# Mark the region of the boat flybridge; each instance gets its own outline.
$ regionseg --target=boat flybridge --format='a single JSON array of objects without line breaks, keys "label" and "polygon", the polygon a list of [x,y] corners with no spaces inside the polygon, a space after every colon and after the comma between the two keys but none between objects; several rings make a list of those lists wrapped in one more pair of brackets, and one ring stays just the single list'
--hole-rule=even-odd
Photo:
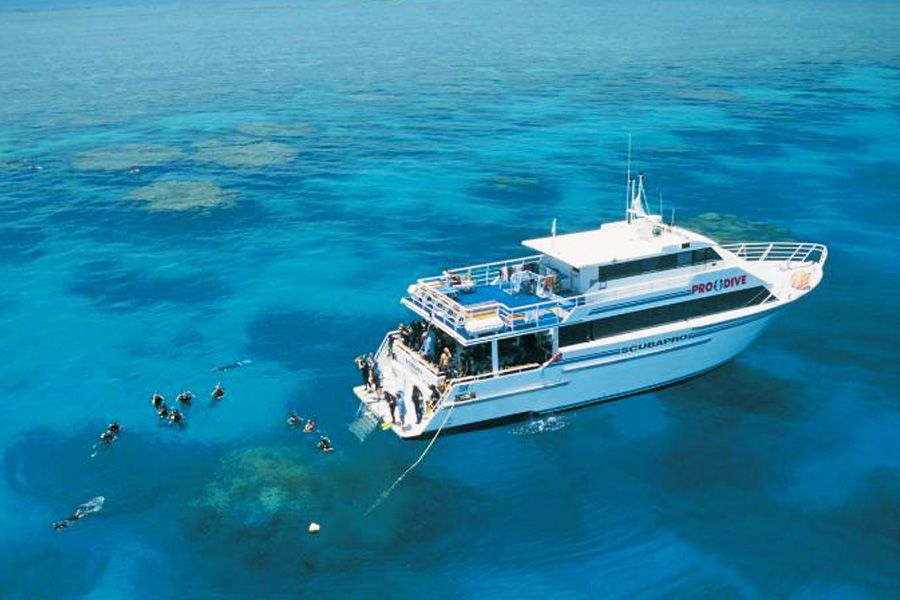
[{"label": "boat flybridge", "polygon": [[354,387],[363,416],[404,438],[430,437],[442,429],[482,426],[492,422],[569,409],[658,388],[701,374],[733,358],[751,343],[782,308],[809,293],[821,280],[828,249],[820,243],[756,242],[721,244],[695,232],[668,223],[645,209],[644,176],[635,179],[629,176],[626,220],[604,224],[598,229],[562,235],[553,235],[522,242],[535,253],[523,257],[447,270],[437,276],[421,278],[409,286],[402,303],[420,318],[411,326],[389,332],[370,362],[378,378],[372,385]]}]

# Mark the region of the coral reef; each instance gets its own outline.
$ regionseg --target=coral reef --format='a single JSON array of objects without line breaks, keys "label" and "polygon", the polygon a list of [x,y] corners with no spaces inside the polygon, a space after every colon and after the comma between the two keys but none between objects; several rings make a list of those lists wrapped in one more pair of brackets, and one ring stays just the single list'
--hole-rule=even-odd
[{"label": "coral reef", "polygon": [[723,213],[707,212],[680,222],[675,223],[688,229],[695,230],[721,243],[738,242],[789,241],[793,239],[792,235],[786,228],[770,223],[745,220],[736,215]]},{"label": "coral reef", "polygon": [[127,199],[142,203],[146,209],[152,212],[199,210],[230,206],[234,203],[236,195],[232,192],[225,190],[213,181],[159,181],[136,190],[127,195]]},{"label": "coral reef", "polygon": [[311,124],[300,122],[285,123],[269,122],[252,122],[242,124],[237,127],[237,131],[243,135],[259,138],[284,137],[303,137],[315,133],[315,129]]},{"label": "coral reef", "polygon": [[257,168],[287,164],[293,161],[297,156],[297,151],[287,144],[269,141],[257,141],[245,138],[238,138],[225,141],[217,139],[210,140],[197,144],[194,159],[198,161],[212,163],[231,168]]},{"label": "coral reef", "polygon": [[76,154],[71,161],[75,169],[85,171],[122,171],[140,167],[158,166],[179,159],[183,154],[179,149],[156,144],[128,144],[120,146],[94,149]]}]

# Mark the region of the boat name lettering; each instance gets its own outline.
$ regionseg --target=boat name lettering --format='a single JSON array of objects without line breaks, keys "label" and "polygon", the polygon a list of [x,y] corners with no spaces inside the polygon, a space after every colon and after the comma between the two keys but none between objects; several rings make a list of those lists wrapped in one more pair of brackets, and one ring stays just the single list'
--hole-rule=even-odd
[{"label": "boat name lettering", "polygon": [[668,345],[688,339],[688,334],[683,334],[681,335],[647,341],[632,345],[620,348],[620,353],[629,353],[650,348],[654,348]]},{"label": "boat name lettering", "polygon": [[712,281],[697,283],[693,284],[691,292],[693,294],[707,293],[713,291],[717,291],[741,286],[747,284],[747,275],[743,274],[719,279]]}]

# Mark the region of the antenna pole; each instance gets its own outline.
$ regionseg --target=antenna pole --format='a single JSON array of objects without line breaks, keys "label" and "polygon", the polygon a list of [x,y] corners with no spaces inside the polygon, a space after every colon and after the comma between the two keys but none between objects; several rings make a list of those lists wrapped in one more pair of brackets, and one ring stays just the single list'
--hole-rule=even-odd
[{"label": "antenna pole", "polygon": [[631,201],[631,190],[632,182],[630,170],[632,142],[632,136],[629,132],[628,137],[627,162],[626,185],[626,220],[630,223],[630,212],[629,212]]}]

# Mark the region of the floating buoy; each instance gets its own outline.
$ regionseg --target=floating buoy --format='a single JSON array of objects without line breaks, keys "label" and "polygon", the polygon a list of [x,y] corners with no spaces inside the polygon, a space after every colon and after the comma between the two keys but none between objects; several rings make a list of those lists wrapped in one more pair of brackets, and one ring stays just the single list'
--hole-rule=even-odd
[{"label": "floating buoy", "polygon": [[315,534],[319,532],[321,528],[319,524],[315,522],[312,522],[309,524],[308,531],[311,534]]}]

